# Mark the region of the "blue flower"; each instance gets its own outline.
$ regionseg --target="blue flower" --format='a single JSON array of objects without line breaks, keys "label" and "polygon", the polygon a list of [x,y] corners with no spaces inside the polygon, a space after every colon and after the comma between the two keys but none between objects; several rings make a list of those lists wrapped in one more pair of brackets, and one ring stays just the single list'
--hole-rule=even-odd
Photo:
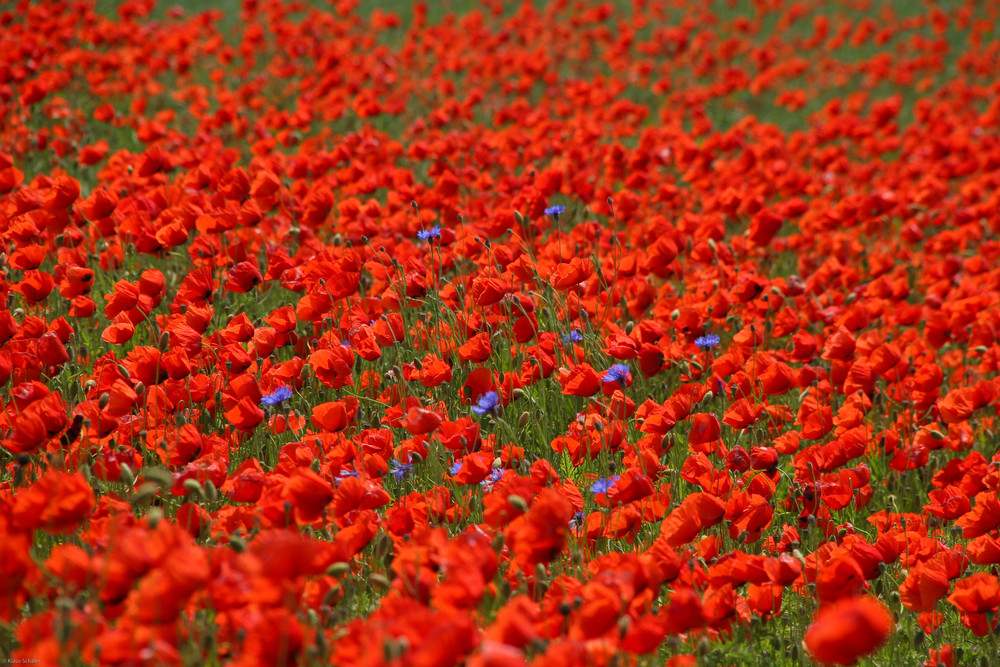
[{"label": "blue flower", "polygon": [[441,234],[441,225],[436,225],[426,230],[421,230],[417,232],[418,239],[423,240],[428,240],[434,238],[440,238]]},{"label": "blue flower", "polygon": [[450,468],[450,475],[456,475],[460,471],[463,465],[463,461],[455,461]]},{"label": "blue flower", "polygon": [[498,393],[494,391],[490,391],[481,395],[476,405],[472,407],[472,411],[478,415],[484,415],[493,411],[498,405],[500,400]]},{"label": "blue flower", "polygon": [[575,343],[583,341],[583,336],[581,332],[577,329],[573,329],[570,333],[563,335],[562,338],[563,343],[568,343],[572,342]]},{"label": "blue flower", "polygon": [[545,215],[553,217],[558,218],[558,216],[565,212],[567,206],[561,205],[556,205],[548,207],[544,210]]},{"label": "blue flower", "polygon": [[614,364],[606,373],[603,377],[603,382],[616,382],[620,384],[624,384],[630,376],[630,369],[628,365],[624,364]]},{"label": "blue flower", "polygon": [[488,491],[491,490],[494,484],[502,479],[504,472],[504,468],[496,468],[489,476],[480,483],[483,488]]},{"label": "blue flower", "polygon": [[694,344],[701,349],[709,349],[716,346],[720,343],[720,339],[718,335],[712,334],[706,334],[695,339]]},{"label": "blue flower", "polygon": [[394,459],[390,463],[390,471],[397,480],[401,480],[413,471],[414,465],[412,464],[404,464]]},{"label": "blue flower", "polygon": [[273,393],[266,395],[260,400],[260,405],[267,406],[271,406],[279,404],[291,398],[293,394],[292,390],[286,386],[282,386],[274,391]]},{"label": "blue flower", "polygon": [[338,473],[335,482],[339,485],[342,480],[351,477],[360,477],[360,472],[356,470],[343,470]]},{"label": "blue flower", "polygon": [[590,487],[590,491],[595,494],[607,493],[614,485],[618,480],[620,476],[617,475],[610,478],[600,478]]},{"label": "blue flower", "polygon": [[573,517],[570,521],[569,526],[571,530],[577,530],[581,525],[582,527],[585,517],[584,512],[576,511]]}]

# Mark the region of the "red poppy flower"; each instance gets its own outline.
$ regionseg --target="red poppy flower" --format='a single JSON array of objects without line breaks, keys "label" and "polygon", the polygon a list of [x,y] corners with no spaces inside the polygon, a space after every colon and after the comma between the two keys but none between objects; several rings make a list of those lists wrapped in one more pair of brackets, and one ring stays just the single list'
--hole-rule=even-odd
[{"label": "red poppy flower", "polygon": [[848,665],[871,653],[887,641],[893,630],[894,625],[888,608],[881,601],[869,596],[845,598],[835,603],[823,606],[805,634],[804,643],[815,660],[823,665]]}]

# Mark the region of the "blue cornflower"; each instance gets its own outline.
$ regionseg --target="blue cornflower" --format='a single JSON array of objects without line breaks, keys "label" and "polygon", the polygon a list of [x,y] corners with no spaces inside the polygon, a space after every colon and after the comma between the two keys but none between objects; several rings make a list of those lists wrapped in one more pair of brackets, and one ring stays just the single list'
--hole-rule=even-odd
[{"label": "blue cornflower", "polygon": [[439,238],[441,235],[441,225],[436,225],[426,230],[421,230],[417,232],[418,239],[423,240],[428,240],[434,238]]},{"label": "blue cornflower", "polygon": [[480,483],[483,488],[488,491],[491,490],[493,485],[502,479],[504,472],[504,468],[495,468],[489,476]]},{"label": "blue cornflower", "polygon": [[264,396],[260,401],[260,405],[267,406],[271,406],[279,404],[291,398],[293,394],[292,390],[286,386],[281,386],[272,393]]},{"label": "blue cornflower", "polygon": [[390,463],[390,471],[397,480],[401,480],[413,471],[414,465],[412,464],[405,464],[393,459]]},{"label": "blue cornflower", "polygon": [[609,478],[600,478],[590,487],[590,491],[595,494],[607,493],[614,485],[618,480],[620,476],[616,475]]},{"label": "blue cornflower", "polygon": [[572,530],[576,530],[583,524],[585,517],[584,512],[577,511],[574,515],[569,524],[569,528]]},{"label": "blue cornflower", "polygon": [[455,461],[451,466],[449,470],[451,475],[456,475],[461,469],[463,465],[463,461]]},{"label": "blue cornflower", "polygon": [[481,395],[476,405],[472,407],[472,411],[478,415],[484,415],[493,411],[498,405],[500,400],[498,393],[494,391],[490,391]]},{"label": "blue cornflower", "polygon": [[562,338],[563,343],[571,343],[569,342],[577,343],[583,341],[583,336],[581,332],[577,329],[573,329],[570,333],[563,335]]},{"label": "blue cornflower", "polygon": [[616,382],[623,385],[627,380],[630,374],[630,369],[628,365],[624,364],[614,364],[606,373],[603,377],[603,382]]},{"label": "blue cornflower", "polygon": [[341,470],[337,476],[336,483],[339,484],[341,480],[351,477],[360,477],[360,472],[356,470]]},{"label": "blue cornflower", "polygon": [[720,339],[718,335],[712,334],[706,334],[695,339],[694,344],[701,349],[709,349],[716,346],[720,343]]},{"label": "blue cornflower", "polygon": [[565,212],[567,206],[561,205],[556,205],[548,207],[544,210],[545,215],[553,217],[558,218],[558,216]]}]

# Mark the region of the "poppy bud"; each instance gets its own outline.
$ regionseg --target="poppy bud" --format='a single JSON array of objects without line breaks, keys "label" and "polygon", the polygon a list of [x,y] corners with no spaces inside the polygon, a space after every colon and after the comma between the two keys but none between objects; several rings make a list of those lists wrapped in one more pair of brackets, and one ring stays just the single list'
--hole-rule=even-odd
[{"label": "poppy bud", "polygon": [[624,639],[627,634],[631,624],[631,617],[626,615],[619,617],[618,623],[618,627],[621,639]]},{"label": "poppy bud", "polygon": [[319,473],[320,471],[320,463],[318,459],[314,459],[310,464],[310,467],[314,472]]},{"label": "poppy bud", "polygon": [[100,396],[98,404],[100,409],[105,409],[109,403],[110,399],[110,394],[107,392],[103,392]]},{"label": "poppy bud", "polygon": [[[197,495],[203,499],[205,499],[205,491],[201,484],[197,480],[190,478],[183,481],[183,487],[187,490],[189,494],[193,494]],[[125,465],[123,463],[122,468],[124,474]]]},{"label": "poppy bud", "polygon": [[229,538],[229,546],[237,553],[241,553],[246,550],[246,542],[240,537],[236,535],[231,535]]},{"label": "poppy bud", "polygon": [[350,573],[351,569],[350,564],[343,562],[336,562],[329,567],[326,571],[327,575],[336,577],[340,577]]},{"label": "poppy bud", "polygon": [[122,480],[126,485],[128,487],[132,487],[135,482],[135,474],[130,467],[126,463],[122,463],[120,467],[121,469],[121,476]]},{"label": "poppy bud", "polygon": [[530,420],[530,413],[526,411],[521,414],[517,425],[521,428],[523,428],[527,425]]},{"label": "poppy bud", "polygon": [[145,505],[153,499],[158,491],[158,487],[155,483],[147,482],[139,486],[135,491],[129,501],[133,507],[137,507]]},{"label": "poppy bud", "polygon": [[148,523],[150,529],[155,529],[164,516],[162,509],[158,507],[153,507],[148,511],[146,516]]},{"label": "poppy bud", "polygon": [[214,502],[218,500],[218,490],[214,483],[210,479],[206,481],[204,487],[206,499],[211,502]]},{"label": "poppy bud", "polygon": [[537,563],[535,569],[535,576],[536,580],[541,581],[547,578],[547,572],[545,566],[541,563]]},{"label": "poppy bud", "polygon": [[515,508],[523,512],[528,512],[528,505],[525,499],[518,495],[510,495],[507,499],[509,504]]},{"label": "poppy bud", "polygon": [[523,225],[524,223],[524,219],[522,215],[519,211],[515,210],[513,213],[515,220],[518,224],[519,225]]},{"label": "poppy bud", "polygon": [[142,396],[145,392],[145,385],[141,381],[136,383],[134,390],[138,396]]}]

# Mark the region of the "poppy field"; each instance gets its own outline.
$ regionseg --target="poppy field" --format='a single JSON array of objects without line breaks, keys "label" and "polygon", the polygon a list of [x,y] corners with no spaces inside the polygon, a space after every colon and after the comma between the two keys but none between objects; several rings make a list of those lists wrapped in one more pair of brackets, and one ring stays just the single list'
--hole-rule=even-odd
[{"label": "poppy field", "polygon": [[0,4],[0,594],[0,661],[50,665],[617,667],[636,665],[998,665],[1000,656],[1000,5],[982,0],[592,0],[377,2],[373,0],[198,2],[57,0]]}]

